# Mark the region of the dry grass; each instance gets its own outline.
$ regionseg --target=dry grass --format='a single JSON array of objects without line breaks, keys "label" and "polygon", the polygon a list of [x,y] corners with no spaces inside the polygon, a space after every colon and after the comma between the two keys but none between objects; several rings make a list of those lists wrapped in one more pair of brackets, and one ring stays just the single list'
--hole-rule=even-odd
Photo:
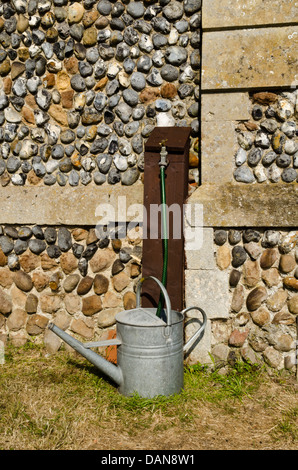
[{"label": "dry grass", "polygon": [[0,450],[77,450],[82,449],[111,450],[189,450],[296,449],[298,436],[297,425],[298,406],[297,395],[297,384],[294,377],[286,374],[271,374],[245,366],[238,367],[227,376],[206,372],[199,367],[185,368],[185,389],[181,394],[171,397],[159,397],[150,400],[137,397],[126,398],[120,395],[111,383],[106,381],[87,361],[76,354],[65,353],[49,356],[39,347],[17,349],[8,348],[5,362],[0,368]]}]

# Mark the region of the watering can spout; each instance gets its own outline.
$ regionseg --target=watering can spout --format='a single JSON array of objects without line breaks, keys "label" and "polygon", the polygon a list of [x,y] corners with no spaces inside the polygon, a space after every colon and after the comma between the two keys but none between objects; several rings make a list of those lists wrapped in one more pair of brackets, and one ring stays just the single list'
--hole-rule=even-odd
[{"label": "watering can spout", "polygon": [[[91,347],[108,345],[104,341],[95,343],[87,343],[85,344],[79,341],[52,323],[49,323],[48,328],[59,337],[90,362],[103,373],[119,386],[122,384],[123,380],[122,372],[119,366],[117,366],[103,358],[103,357],[94,352]],[[114,340],[107,342],[110,344],[121,344],[120,340]]]}]

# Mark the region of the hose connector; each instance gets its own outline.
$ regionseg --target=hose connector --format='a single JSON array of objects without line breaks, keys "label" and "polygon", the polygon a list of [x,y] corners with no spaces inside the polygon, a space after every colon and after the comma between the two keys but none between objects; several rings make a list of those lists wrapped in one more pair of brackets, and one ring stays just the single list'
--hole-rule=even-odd
[{"label": "hose connector", "polygon": [[159,166],[161,166],[166,167],[168,164],[167,157],[168,153],[166,149],[165,143],[167,142],[167,139],[163,140],[162,140],[159,145],[161,146],[160,157]]}]

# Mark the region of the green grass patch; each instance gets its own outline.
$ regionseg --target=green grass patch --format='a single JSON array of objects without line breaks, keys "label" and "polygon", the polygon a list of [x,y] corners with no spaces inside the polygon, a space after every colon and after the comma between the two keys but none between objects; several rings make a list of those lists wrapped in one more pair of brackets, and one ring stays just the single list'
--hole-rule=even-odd
[{"label": "green grass patch", "polygon": [[[129,446],[138,435],[147,446],[157,433],[166,433],[174,438],[177,433],[192,435],[199,432],[197,423],[206,422],[208,432],[213,432],[208,420],[211,416],[219,421],[216,431],[221,427],[225,433],[224,418],[235,419],[243,413],[243,406],[257,403],[268,417],[274,421],[266,426],[273,431],[265,432],[276,442],[297,440],[297,406],[295,400],[295,388],[288,384],[288,376],[283,376],[280,380],[268,378],[265,370],[245,363],[238,363],[225,374],[218,370],[212,371],[201,365],[185,366],[184,377],[184,388],[180,394],[167,397],[159,396],[149,399],[140,397],[136,394],[131,397],[122,396],[111,382],[100,374],[98,370],[80,355],[64,352],[49,356],[42,347],[29,344],[22,348],[6,347],[5,364],[0,366],[0,449],[70,449],[87,448],[93,437],[101,436],[108,445],[112,428],[115,435],[111,442],[111,448],[120,446],[123,436],[127,436]],[[282,389],[289,397],[289,408],[272,412],[272,386],[277,391],[275,400],[280,398]],[[257,423],[259,418],[257,414],[255,418]]]}]

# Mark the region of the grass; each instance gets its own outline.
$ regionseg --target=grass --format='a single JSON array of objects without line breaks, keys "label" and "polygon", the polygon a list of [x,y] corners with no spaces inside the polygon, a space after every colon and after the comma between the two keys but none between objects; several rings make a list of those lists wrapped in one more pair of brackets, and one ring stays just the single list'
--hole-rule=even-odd
[{"label": "grass", "polygon": [[158,397],[147,399],[137,396],[125,397],[88,362],[76,353],[62,352],[48,357],[42,347],[29,344],[21,348],[6,347],[5,364],[0,365],[0,450],[12,450],[27,449],[42,450],[67,449],[71,450],[84,449],[120,450],[170,449],[294,449],[297,445],[297,418],[298,410],[296,381],[294,377],[286,373],[271,373],[261,368],[256,368],[245,363],[238,363],[225,375],[207,369],[199,365],[185,367],[185,384],[182,393],[168,397]]}]

